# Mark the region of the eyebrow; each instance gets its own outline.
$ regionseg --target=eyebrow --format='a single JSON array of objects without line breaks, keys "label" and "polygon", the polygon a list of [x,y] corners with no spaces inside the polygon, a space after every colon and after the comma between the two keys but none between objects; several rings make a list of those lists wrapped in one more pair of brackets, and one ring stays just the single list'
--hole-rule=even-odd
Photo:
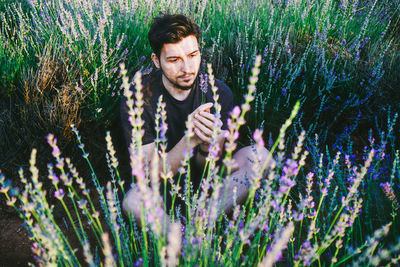
[{"label": "eyebrow", "polygon": [[[187,54],[187,55],[191,55],[195,53],[200,52],[200,50],[198,49],[196,50],[195,50]],[[166,59],[176,58],[180,58],[180,56],[170,56],[166,57]]]}]

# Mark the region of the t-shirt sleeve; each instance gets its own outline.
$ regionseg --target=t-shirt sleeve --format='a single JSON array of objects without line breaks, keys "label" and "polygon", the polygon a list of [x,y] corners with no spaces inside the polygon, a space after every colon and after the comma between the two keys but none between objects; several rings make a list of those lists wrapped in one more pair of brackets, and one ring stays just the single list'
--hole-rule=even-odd
[{"label": "t-shirt sleeve", "polygon": [[[154,122],[154,116],[152,113],[151,106],[145,105],[143,109],[142,118],[144,122],[143,128],[144,130],[144,134],[142,138],[142,144],[145,145],[154,142],[155,137]],[[120,110],[121,123],[125,138],[127,146],[129,146],[131,142],[131,135],[132,127],[130,123],[129,109],[126,103],[127,100],[124,96],[121,101]]]},{"label": "t-shirt sleeve", "polygon": [[218,88],[219,99],[218,101],[221,106],[221,120],[223,123],[222,129],[224,130],[228,129],[227,123],[227,119],[230,117],[230,113],[233,108],[233,94],[231,90],[226,84],[219,80],[216,80],[216,85]]}]

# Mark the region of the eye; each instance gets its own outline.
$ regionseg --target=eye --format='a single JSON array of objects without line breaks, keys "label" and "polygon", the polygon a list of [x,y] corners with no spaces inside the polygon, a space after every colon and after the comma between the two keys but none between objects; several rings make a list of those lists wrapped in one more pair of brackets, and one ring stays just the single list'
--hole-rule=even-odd
[{"label": "eye", "polygon": [[169,61],[168,62],[174,63],[178,61],[178,59],[176,58],[171,58],[167,60]]}]

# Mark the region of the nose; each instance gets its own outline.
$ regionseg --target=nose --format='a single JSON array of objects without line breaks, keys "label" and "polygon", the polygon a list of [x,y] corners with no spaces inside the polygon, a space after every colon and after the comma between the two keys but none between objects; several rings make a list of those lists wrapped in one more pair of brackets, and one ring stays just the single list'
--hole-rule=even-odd
[{"label": "nose", "polygon": [[182,63],[181,67],[181,71],[185,73],[190,73],[191,69],[191,67],[192,63],[190,59],[187,58],[183,60]]}]

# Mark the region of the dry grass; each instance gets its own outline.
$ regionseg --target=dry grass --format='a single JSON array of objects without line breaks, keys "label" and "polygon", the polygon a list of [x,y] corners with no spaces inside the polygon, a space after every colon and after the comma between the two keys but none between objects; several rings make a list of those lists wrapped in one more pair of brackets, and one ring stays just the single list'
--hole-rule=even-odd
[{"label": "dry grass", "polygon": [[55,51],[50,48],[55,46],[47,45],[43,51],[42,55],[37,55],[39,62],[36,69],[32,69],[25,75],[24,94],[24,104],[20,108],[21,117],[24,122],[30,124],[36,128],[42,130],[44,135],[50,132],[57,134],[61,134],[65,138],[69,139],[73,136],[70,127],[71,122],[78,126],[81,120],[79,107],[83,99],[68,77],[76,76],[77,72],[71,71],[66,63],[68,61],[65,55],[60,51]]},{"label": "dry grass", "polygon": [[0,154],[0,168],[4,171],[17,169],[17,166],[13,166],[22,160],[26,160],[25,156],[33,147],[45,149],[45,136],[49,133],[53,133],[59,138],[60,146],[64,147],[73,140],[73,134],[70,128],[71,122],[78,126],[81,122],[81,115],[80,106],[85,97],[79,93],[72,81],[76,81],[78,73],[69,62],[68,58],[64,52],[60,49],[54,43],[48,42],[43,49],[41,54],[37,55],[37,64],[24,73],[22,73],[23,81],[23,91],[20,96],[10,100],[8,103],[4,102],[0,102],[0,151],[5,152]]}]

